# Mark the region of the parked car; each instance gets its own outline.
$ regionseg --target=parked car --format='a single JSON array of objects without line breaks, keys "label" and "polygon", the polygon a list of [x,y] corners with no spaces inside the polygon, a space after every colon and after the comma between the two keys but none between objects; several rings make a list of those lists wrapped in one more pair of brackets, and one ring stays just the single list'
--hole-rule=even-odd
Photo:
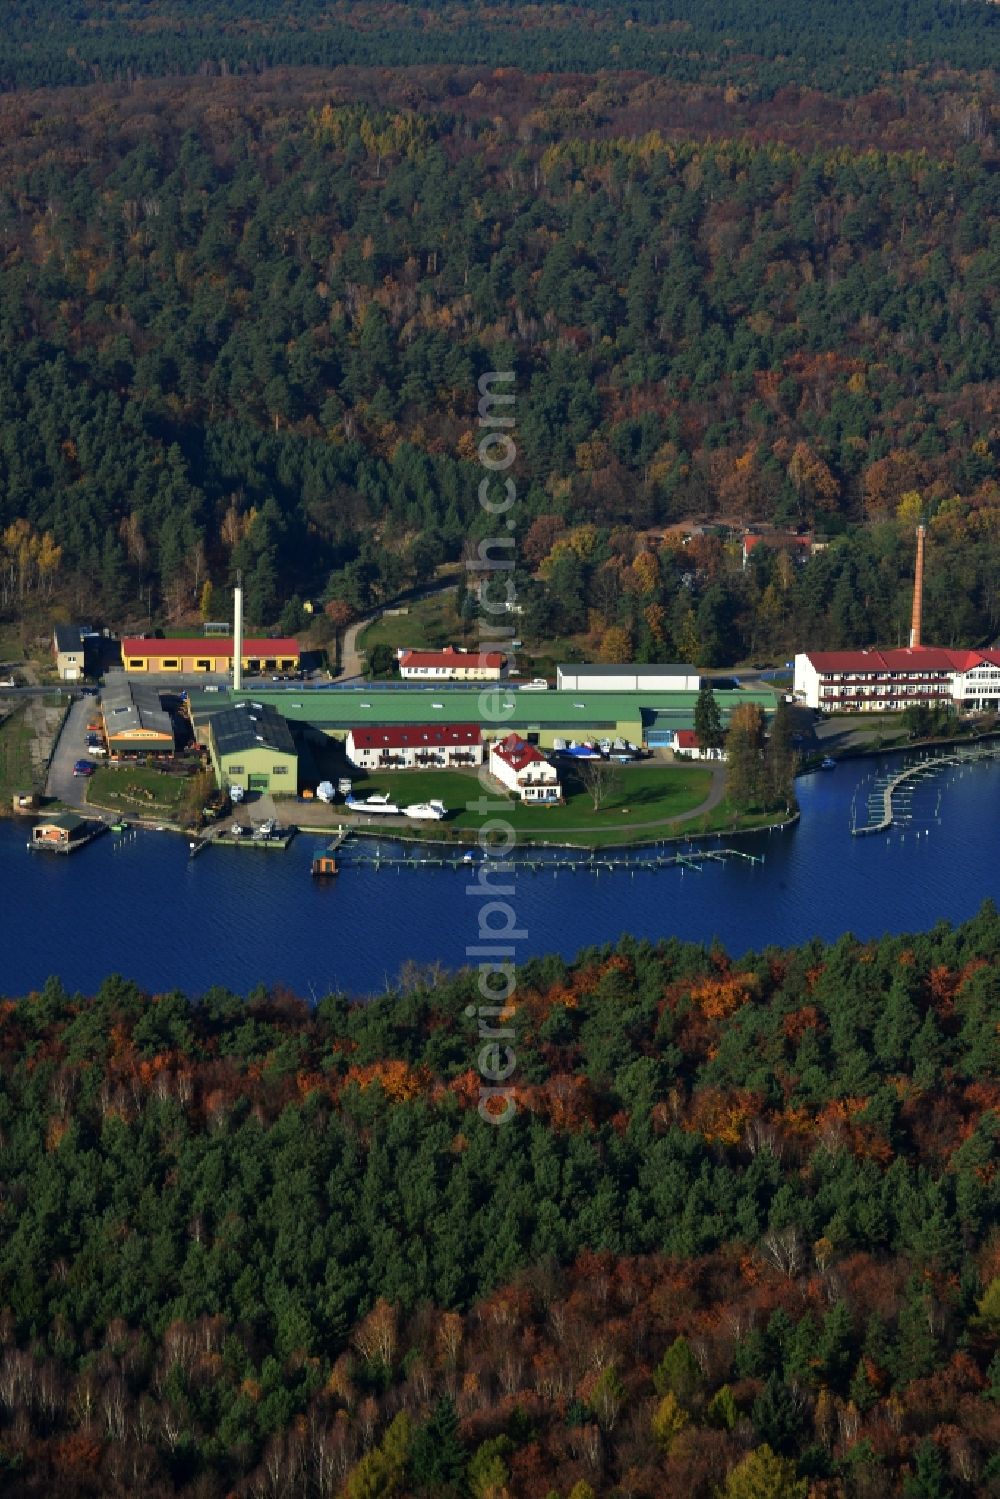
[{"label": "parked car", "polygon": [[93,774],[95,767],[91,761],[84,759],[75,762],[73,772],[75,776],[88,776]]}]

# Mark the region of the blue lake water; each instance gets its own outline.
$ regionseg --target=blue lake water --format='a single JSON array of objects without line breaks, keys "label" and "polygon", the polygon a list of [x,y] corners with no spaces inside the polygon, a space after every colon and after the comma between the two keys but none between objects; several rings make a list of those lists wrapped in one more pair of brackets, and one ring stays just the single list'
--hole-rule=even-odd
[{"label": "blue lake water", "polygon": [[[213,848],[191,861],[185,839],[165,833],[110,834],[68,859],[27,851],[24,824],[0,822],[0,993],[17,996],[57,973],[70,988],[88,992],[115,971],[151,990],[181,988],[194,995],[217,983],[244,994],[259,984],[283,983],[308,999],[338,988],[354,993],[377,991],[394,981],[406,959],[458,968],[477,939],[478,899],[466,894],[467,870],[344,868],[338,878],[323,883],[310,878],[310,860],[326,841],[300,835],[285,853]],[[511,902],[528,937],[518,943],[519,956],[554,951],[569,954],[628,932],[653,939],[674,935],[691,940],[719,939],[733,954],[769,944],[792,945],[816,935],[830,940],[849,930],[862,937],[929,927],[942,918],[963,921],[998,890],[997,848],[1000,831],[1000,763],[990,762],[941,772],[914,791],[911,823],[887,835],[853,839],[849,830],[854,802],[861,818],[873,775],[904,762],[890,757],[849,763],[799,780],[802,820],[791,829],[729,842],[765,858],[761,866],[738,860],[693,871],[587,873],[516,871]],[[707,846],[726,846],[724,835]]]}]

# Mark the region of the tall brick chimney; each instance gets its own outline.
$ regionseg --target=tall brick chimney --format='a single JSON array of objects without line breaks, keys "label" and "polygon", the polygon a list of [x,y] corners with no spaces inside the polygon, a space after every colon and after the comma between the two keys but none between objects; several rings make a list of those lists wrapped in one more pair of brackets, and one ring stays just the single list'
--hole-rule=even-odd
[{"label": "tall brick chimney", "polygon": [[926,529],[921,523],[916,530],[917,542],[910,639],[909,643],[911,648],[921,646],[924,552]]}]

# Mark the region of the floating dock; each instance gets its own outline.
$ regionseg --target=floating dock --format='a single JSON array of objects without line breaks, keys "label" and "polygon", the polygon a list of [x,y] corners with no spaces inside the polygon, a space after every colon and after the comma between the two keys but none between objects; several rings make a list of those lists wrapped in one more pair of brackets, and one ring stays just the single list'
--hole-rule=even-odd
[{"label": "floating dock", "polygon": [[961,767],[1000,757],[1000,744],[966,751],[959,751],[928,757],[890,776],[878,778],[868,803],[869,820],[863,824],[852,823],[851,831],[853,836],[865,836],[889,831],[899,819],[897,803],[907,810],[914,785],[937,774],[940,770],[951,767]]},{"label": "floating dock", "polygon": [[[552,857],[543,857],[535,850],[515,851],[497,861],[510,864],[515,870],[536,873],[578,872],[595,874],[648,872],[677,868],[702,872],[705,865],[737,859],[752,865],[763,864],[765,856],[731,848],[666,853],[618,854],[586,850],[576,854],[564,849]],[[487,859],[482,852],[423,854],[383,853],[379,847],[362,849],[353,842],[339,860],[341,870],[357,867],[396,869],[474,869]],[[346,835],[336,844],[342,851]]]},{"label": "floating dock", "polygon": [[194,858],[209,846],[238,847],[250,847],[259,849],[286,850],[298,830],[294,827],[280,828],[267,837],[254,836],[253,832],[236,836],[224,829],[210,829],[206,834],[189,839],[189,857]]}]

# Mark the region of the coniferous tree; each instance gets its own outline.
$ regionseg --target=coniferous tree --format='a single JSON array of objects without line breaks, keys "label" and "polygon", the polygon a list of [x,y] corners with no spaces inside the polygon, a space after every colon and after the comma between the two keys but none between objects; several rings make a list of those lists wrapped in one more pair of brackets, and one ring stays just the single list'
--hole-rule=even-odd
[{"label": "coniferous tree", "polygon": [[710,680],[706,679],[702,682],[695,705],[694,716],[694,728],[702,747],[708,750],[716,750],[721,747],[725,739],[720,710]]}]

